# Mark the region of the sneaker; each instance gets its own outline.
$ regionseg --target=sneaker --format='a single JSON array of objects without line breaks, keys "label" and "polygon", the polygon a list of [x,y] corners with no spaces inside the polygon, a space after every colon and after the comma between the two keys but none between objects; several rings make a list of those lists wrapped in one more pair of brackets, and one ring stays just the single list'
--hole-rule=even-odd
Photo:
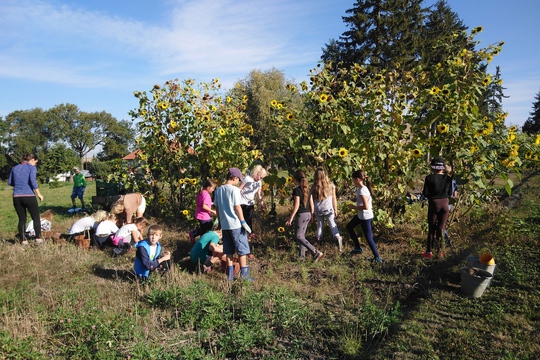
[{"label": "sneaker", "polygon": [[29,244],[27,240],[23,240],[22,242],[21,240],[21,245],[24,246],[28,246]]},{"label": "sneaker", "polygon": [[203,265],[203,272],[206,273],[210,273],[212,271],[212,267],[210,266]]},{"label": "sneaker", "polygon": [[431,259],[433,257],[433,253],[431,252],[427,252],[425,251],[421,253],[421,256],[424,258]]},{"label": "sneaker", "polygon": [[445,253],[443,252],[441,252],[438,254],[439,258],[444,258],[445,257]]},{"label": "sneaker", "polygon": [[321,251],[317,251],[313,257],[313,261],[316,262],[317,262],[323,257],[323,253]]},{"label": "sneaker", "polygon": [[248,256],[249,259],[255,259],[255,257],[251,252]]},{"label": "sneaker", "polygon": [[382,263],[383,261],[383,259],[379,257],[371,259],[372,262],[377,263]]},{"label": "sneaker", "polygon": [[253,239],[257,236],[253,233],[252,233],[249,235],[249,239]]},{"label": "sneaker", "polygon": [[192,230],[191,232],[190,230],[189,235],[190,241],[192,245],[195,244],[195,238]]},{"label": "sneaker", "polygon": [[349,253],[351,254],[361,254],[363,253],[363,249],[361,248],[356,248]]},{"label": "sneaker", "polygon": [[42,239],[35,239],[35,245],[38,246],[43,244],[44,242],[44,240]]}]

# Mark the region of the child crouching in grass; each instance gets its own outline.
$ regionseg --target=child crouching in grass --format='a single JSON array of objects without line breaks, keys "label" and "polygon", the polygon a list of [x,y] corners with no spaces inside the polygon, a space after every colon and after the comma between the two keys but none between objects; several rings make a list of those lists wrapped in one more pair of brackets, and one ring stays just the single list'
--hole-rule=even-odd
[{"label": "child crouching in grass", "polygon": [[164,273],[169,270],[169,262],[171,255],[169,251],[162,252],[162,247],[159,241],[162,237],[163,233],[163,228],[159,225],[153,225],[149,227],[147,238],[135,244],[136,251],[136,255],[134,263],[134,270],[137,277],[140,281],[147,281],[151,272],[155,271],[163,274]]}]

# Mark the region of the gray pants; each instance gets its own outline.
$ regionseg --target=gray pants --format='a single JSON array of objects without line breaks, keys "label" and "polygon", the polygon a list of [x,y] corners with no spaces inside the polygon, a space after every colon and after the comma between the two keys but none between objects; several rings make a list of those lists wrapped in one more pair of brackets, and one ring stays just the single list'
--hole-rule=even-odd
[{"label": "gray pants", "polygon": [[300,257],[304,257],[306,248],[314,255],[315,255],[317,251],[315,247],[306,239],[305,234],[311,218],[311,215],[308,211],[303,213],[299,213],[296,215],[295,222],[296,229],[294,238],[295,242],[299,244],[300,248]]}]

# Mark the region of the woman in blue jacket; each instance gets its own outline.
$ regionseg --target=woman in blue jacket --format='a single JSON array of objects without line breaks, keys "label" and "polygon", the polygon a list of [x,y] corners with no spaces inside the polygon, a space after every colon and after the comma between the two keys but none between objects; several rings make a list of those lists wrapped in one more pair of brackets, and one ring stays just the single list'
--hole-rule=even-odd
[{"label": "woman in blue jacket", "polygon": [[[22,245],[28,245],[28,241],[25,237],[25,231],[27,216],[27,209],[30,214],[34,224],[40,224],[40,216],[39,207],[36,196],[43,202],[43,197],[39,190],[36,176],[37,172],[36,167],[38,160],[35,154],[24,154],[22,163],[16,166],[12,169],[8,179],[8,185],[13,186],[13,204],[18,217],[18,232],[20,239]],[[35,233],[35,241],[37,245],[43,243],[41,236],[41,228],[36,226]]]}]

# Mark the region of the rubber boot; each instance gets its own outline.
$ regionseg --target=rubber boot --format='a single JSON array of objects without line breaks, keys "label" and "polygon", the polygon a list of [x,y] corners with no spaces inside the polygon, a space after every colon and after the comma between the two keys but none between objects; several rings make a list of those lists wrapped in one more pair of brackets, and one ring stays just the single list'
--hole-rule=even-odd
[{"label": "rubber boot", "polygon": [[336,235],[336,240],[337,238],[339,252],[341,253],[343,249],[343,246],[342,237],[338,235],[337,237]]},{"label": "rubber boot", "polygon": [[253,282],[254,280],[254,279],[250,277],[250,267],[248,266],[244,267],[241,267],[240,272],[241,279],[245,281]]},{"label": "rubber boot", "polygon": [[228,274],[227,280],[230,281],[234,281],[234,266],[227,266],[227,276]]}]

